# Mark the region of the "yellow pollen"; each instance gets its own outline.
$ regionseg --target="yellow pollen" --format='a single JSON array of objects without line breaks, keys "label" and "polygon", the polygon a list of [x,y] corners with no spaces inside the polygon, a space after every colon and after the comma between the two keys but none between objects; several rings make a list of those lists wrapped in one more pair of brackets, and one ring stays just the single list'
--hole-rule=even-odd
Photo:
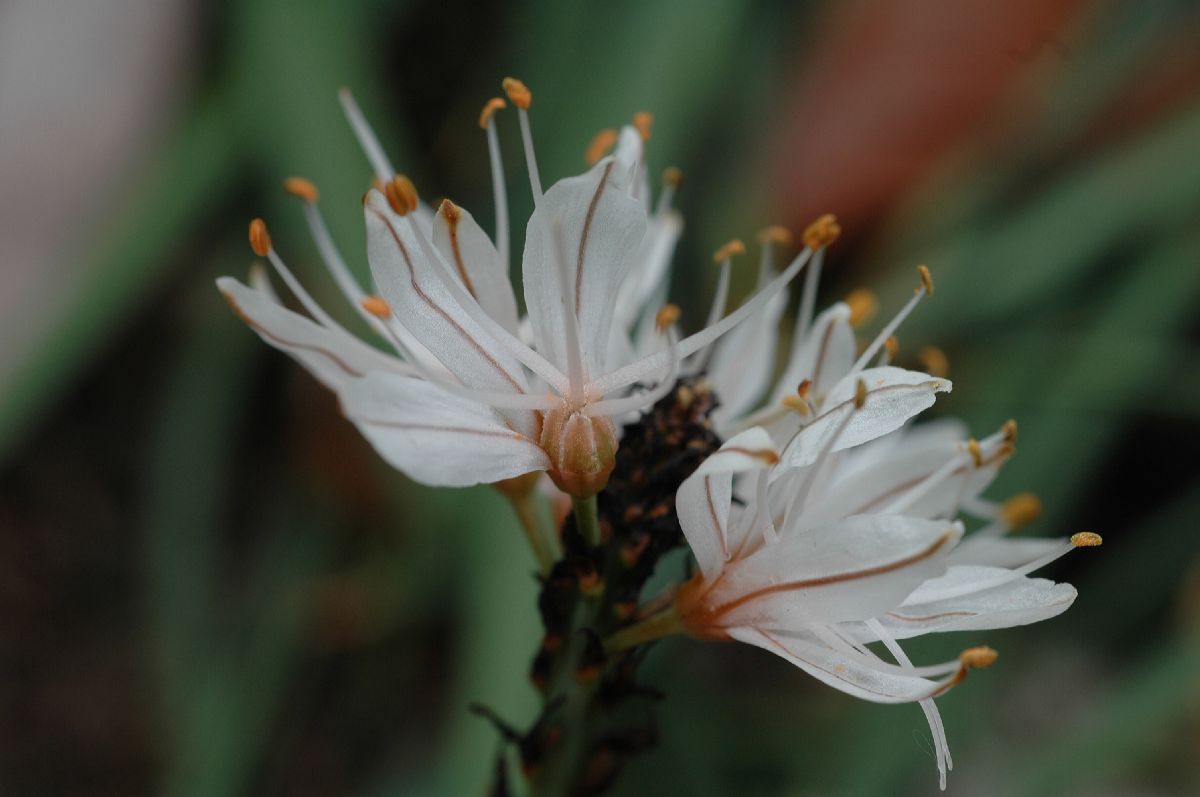
[{"label": "yellow pollen", "polygon": [[926,372],[937,377],[946,377],[949,373],[949,361],[944,351],[938,347],[934,346],[926,346],[921,349],[917,355],[919,361],[923,365]]},{"label": "yellow pollen", "polygon": [[1001,431],[1006,442],[1013,443],[1017,440],[1018,434],[1018,425],[1016,421],[1011,419],[1002,424]]},{"label": "yellow pollen", "polygon": [[778,225],[773,225],[761,230],[758,236],[759,241],[764,244],[773,244],[786,247],[792,245],[794,239],[792,233],[785,227]]},{"label": "yellow pollen", "polygon": [[658,331],[662,332],[679,320],[681,313],[680,309],[676,304],[667,303],[661,308],[656,315],[655,323]]},{"label": "yellow pollen", "polygon": [[272,242],[265,222],[260,218],[254,218],[249,225],[249,239],[251,247],[255,254],[261,257],[266,257],[272,246]]},{"label": "yellow pollen", "polygon": [[495,112],[506,107],[504,100],[498,97],[493,97],[486,102],[481,110],[479,117],[479,127],[486,130],[488,124]]},{"label": "yellow pollen", "polygon": [[740,239],[733,239],[717,249],[713,256],[714,262],[719,263],[730,259],[734,256],[744,254],[746,250],[744,245]]},{"label": "yellow pollen", "polygon": [[802,399],[807,400],[812,388],[812,379],[803,379],[797,387],[797,395]]},{"label": "yellow pollen", "polygon": [[1098,533],[1086,531],[1077,533],[1071,536],[1070,541],[1074,547],[1099,547],[1102,543],[1102,538]]},{"label": "yellow pollen", "polygon": [[784,396],[781,402],[785,408],[805,417],[809,414],[809,406],[807,401],[796,395],[789,394]]},{"label": "yellow pollen", "polygon": [[640,111],[633,115],[632,123],[643,140],[649,140],[651,136],[651,130],[654,118],[651,113],[644,111]]},{"label": "yellow pollen", "polygon": [[859,409],[864,406],[868,393],[866,383],[861,379],[859,379],[856,384],[854,400],[855,409]]},{"label": "yellow pollen", "polygon": [[403,216],[414,211],[418,205],[418,196],[414,185],[408,177],[402,174],[397,174],[384,186],[384,194],[392,210],[399,215]]},{"label": "yellow pollen", "polygon": [[318,200],[319,196],[319,192],[315,185],[308,179],[301,177],[292,177],[287,179],[283,183],[283,187],[286,192],[296,197],[309,204],[315,204]]},{"label": "yellow pollen", "polygon": [[1036,494],[1026,492],[1015,495],[1003,503],[999,511],[1000,517],[1006,525],[1014,529],[1024,527],[1035,521],[1042,514],[1042,503]]},{"label": "yellow pollen", "polygon": [[378,296],[369,296],[362,299],[360,304],[365,311],[378,318],[387,320],[391,315],[391,309],[389,303]]},{"label": "yellow pollen", "polygon": [[610,128],[599,131],[593,138],[589,144],[585,152],[585,160],[588,165],[593,165],[606,155],[611,148],[615,145],[618,139],[618,132]]},{"label": "yellow pollen", "polygon": [[922,264],[917,266],[917,270],[920,280],[920,288],[925,290],[926,295],[932,296],[934,292],[934,286],[931,273],[927,265]]},{"label": "yellow pollen", "polygon": [[676,167],[667,167],[663,172],[662,179],[665,184],[677,189],[681,186],[683,178],[681,170]]},{"label": "yellow pollen", "polygon": [[898,339],[894,334],[885,340],[884,346],[888,354],[889,360],[894,361],[898,355],[899,349],[899,343]]},{"label": "yellow pollen", "polygon": [[991,666],[998,658],[998,652],[992,648],[987,646],[977,646],[965,650],[959,655],[959,659],[963,666],[974,669],[979,669]]},{"label": "yellow pollen", "polygon": [[878,308],[878,301],[874,293],[869,290],[860,288],[851,292],[844,300],[850,309],[849,324],[854,327],[860,326],[874,316]]},{"label": "yellow pollen", "polygon": [[502,88],[511,102],[520,109],[525,110],[530,108],[532,101],[532,96],[531,92],[528,88],[521,80],[511,77],[506,77],[502,82]]},{"label": "yellow pollen", "polygon": [[805,245],[814,250],[832,244],[840,235],[841,229],[835,216],[831,214],[824,214],[809,225],[805,230],[802,238]]},{"label": "yellow pollen", "polygon": [[967,441],[967,449],[973,459],[976,468],[982,467],[983,463],[983,458],[981,446],[977,440],[972,438]]}]

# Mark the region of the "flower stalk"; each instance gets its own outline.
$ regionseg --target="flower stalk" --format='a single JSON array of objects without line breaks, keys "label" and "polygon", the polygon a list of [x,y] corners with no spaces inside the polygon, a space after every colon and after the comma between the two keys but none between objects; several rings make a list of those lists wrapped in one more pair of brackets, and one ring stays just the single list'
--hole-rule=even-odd
[{"label": "flower stalk", "polygon": [[684,627],[674,604],[616,632],[605,639],[604,648],[606,654],[613,655],[659,639],[663,637],[684,632]]},{"label": "flower stalk", "polygon": [[586,498],[572,498],[573,509],[579,530],[587,544],[592,547],[598,547],[602,543],[599,524],[597,501],[596,494]]}]

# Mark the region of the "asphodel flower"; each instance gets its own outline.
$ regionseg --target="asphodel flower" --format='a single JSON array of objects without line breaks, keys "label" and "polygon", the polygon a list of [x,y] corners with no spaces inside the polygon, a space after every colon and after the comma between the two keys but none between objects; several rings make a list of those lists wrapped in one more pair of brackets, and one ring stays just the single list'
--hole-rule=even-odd
[{"label": "asphodel flower", "polygon": [[545,470],[561,490],[581,499],[597,493],[608,480],[618,443],[617,419],[652,405],[673,387],[681,359],[699,352],[774,300],[830,236],[814,241],[735,312],[712,318],[702,330],[679,341],[674,325],[656,329],[654,321],[665,298],[667,267],[682,225],[670,202],[679,174],[668,169],[657,204],[652,206],[643,142],[651,135],[649,114],[637,114],[632,125],[600,135],[589,149],[590,170],[543,190],[530,128],[531,93],[520,81],[506,79],[504,89],[517,110],[534,211],[527,224],[521,268],[527,319],[518,318],[516,295],[508,276],[508,210],[495,116],[506,103],[497,97],[486,104],[479,120],[487,139],[495,198],[495,238],[490,237],[467,210],[447,200],[435,210],[422,203],[411,180],[396,172],[348,92],[342,94],[343,107],[378,179],[363,201],[373,286],[367,291],[355,280],[333,242],[318,209],[318,191],[307,180],[291,179],[285,186],[302,200],[315,245],[342,292],[370,327],[393,350],[387,353],[354,337],[317,304],[293,276],[274,247],[261,219],[251,224],[251,244],[258,255],[266,257],[309,316],[287,310],[258,271],[247,286],[225,276],[217,284],[242,318],[268,343],[287,352],[338,393],[344,411],[386,460],[418,481],[435,485],[494,483]]},{"label": "asphodel flower", "polygon": [[[680,486],[676,499],[681,526],[700,570],[675,596],[673,624],[698,638],[743,641],[774,653],[827,684],[856,697],[880,703],[919,702],[932,730],[942,788],[952,763],[942,722],[933,700],[964,679],[969,669],[991,665],[997,654],[985,646],[970,647],[952,661],[914,666],[898,641],[933,632],[985,630],[1027,624],[1055,616],[1069,607],[1077,595],[1073,587],[1028,575],[1074,548],[1101,544],[1099,536],[1085,531],[1067,539],[1006,539],[1004,533],[1035,518],[1040,504],[1026,493],[997,506],[979,497],[1014,450],[1016,426],[1011,422],[983,440],[965,438],[957,422],[940,422],[913,428],[904,425],[924,407],[910,398],[893,401],[892,386],[871,390],[866,370],[852,374],[853,388],[842,411],[845,381],[829,390],[826,413],[813,416],[780,448],[766,429],[755,426],[732,437]],[[964,511],[990,522],[964,540],[959,514]],[[904,385],[923,384],[932,397],[934,376],[901,379]],[[880,642],[892,661],[866,646]]]}]

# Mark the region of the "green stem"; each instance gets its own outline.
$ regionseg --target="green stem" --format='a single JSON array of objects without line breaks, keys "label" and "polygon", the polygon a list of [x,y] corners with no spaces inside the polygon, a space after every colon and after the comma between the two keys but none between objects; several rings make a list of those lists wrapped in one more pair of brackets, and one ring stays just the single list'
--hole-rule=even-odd
[{"label": "green stem", "polygon": [[666,608],[612,634],[604,642],[605,651],[610,655],[650,642],[665,636],[682,633],[683,629],[681,619],[672,604]]},{"label": "green stem", "polygon": [[584,539],[590,547],[598,547],[601,543],[601,539],[598,516],[597,496],[593,495],[587,498],[572,498],[574,512],[577,525]]},{"label": "green stem", "polygon": [[523,493],[506,493],[520,522],[528,542],[538,562],[540,572],[544,575],[548,574],[561,554],[557,538],[548,524],[544,523],[536,490],[530,490]]}]

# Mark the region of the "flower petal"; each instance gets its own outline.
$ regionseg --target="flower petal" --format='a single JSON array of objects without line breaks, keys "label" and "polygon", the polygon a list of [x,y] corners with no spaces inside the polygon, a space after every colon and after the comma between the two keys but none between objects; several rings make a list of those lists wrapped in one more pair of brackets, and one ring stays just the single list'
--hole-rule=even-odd
[{"label": "flower petal", "polygon": [[[848,413],[854,414],[833,444],[832,451],[844,450],[882,436],[899,428],[909,419],[934,404],[936,393],[951,391],[950,381],[922,373],[893,367],[880,367],[865,370],[845,377],[831,390],[825,401],[822,413],[800,431],[789,443],[783,454],[783,461],[790,467],[805,466],[815,461],[827,443],[829,436],[835,434]],[[855,409],[855,391],[859,378],[867,385],[867,402],[859,409]]]},{"label": "flower petal", "polygon": [[273,294],[266,289],[251,288],[230,277],[220,277],[216,284],[237,315],[268,344],[290,355],[326,386],[335,389],[349,380],[364,376],[370,372],[380,370],[407,374],[412,370],[400,361],[339,330],[331,330],[283,306]]},{"label": "flower petal", "polygon": [[[522,268],[526,305],[533,327],[538,350],[563,372],[569,371],[564,332],[569,301],[573,301],[578,321],[585,365],[591,378],[603,373],[617,293],[638,252],[646,230],[646,217],[642,207],[615,184],[612,175],[617,163],[612,157],[600,160],[588,173],[559,181],[549,189],[528,223]],[[566,257],[567,297],[561,293],[557,262],[560,257]],[[557,253],[551,228],[560,224],[566,253]]]},{"label": "flower petal", "polygon": [[677,510],[682,530],[706,578],[715,577],[729,557],[727,530],[731,503],[733,474],[771,467],[778,457],[765,431],[758,428],[752,428],[730,439],[716,452],[708,457],[701,465],[679,488],[676,499]]},{"label": "flower petal", "polygon": [[495,245],[467,210],[447,203],[440,207],[433,221],[433,243],[459,281],[493,319],[515,336],[518,332],[518,309],[512,285]]},{"label": "flower petal", "polygon": [[920,584],[945,572],[944,558],[962,535],[961,524],[893,516],[855,516],[804,535],[786,536],[727,566],[721,576],[718,616],[723,627],[746,625],[784,630],[800,629],[811,624],[870,619],[898,605]]},{"label": "flower petal", "polygon": [[779,322],[788,297],[786,289],[770,299],[761,313],[743,323],[716,344],[707,372],[719,402],[719,406],[712,416],[720,434],[728,434],[731,424],[754,407],[762,398],[775,367],[775,356],[779,335]]},{"label": "flower petal", "polygon": [[418,482],[435,486],[460,486],[492,482],[547,468],[548,460],[541,448],[528,438],[512,429],[497,412],[479,403],[454,395],[425,380],[375,372],[365,378],[347,382],[339,393],[344,413],[362,432],[385,460]]},{"label": "flower petal", "polygon": [[849,323],[850,309],[846,304],[839,302],[824,311],[815,319],[804,340],[795,343],[787,365],[777,384],[772,400],[777,401],[794,392],[803,380],[812,380],[811,391],[819,406],[824,396],[848,373],[854,362],[856,351],[856,344],[853,330]]}]

